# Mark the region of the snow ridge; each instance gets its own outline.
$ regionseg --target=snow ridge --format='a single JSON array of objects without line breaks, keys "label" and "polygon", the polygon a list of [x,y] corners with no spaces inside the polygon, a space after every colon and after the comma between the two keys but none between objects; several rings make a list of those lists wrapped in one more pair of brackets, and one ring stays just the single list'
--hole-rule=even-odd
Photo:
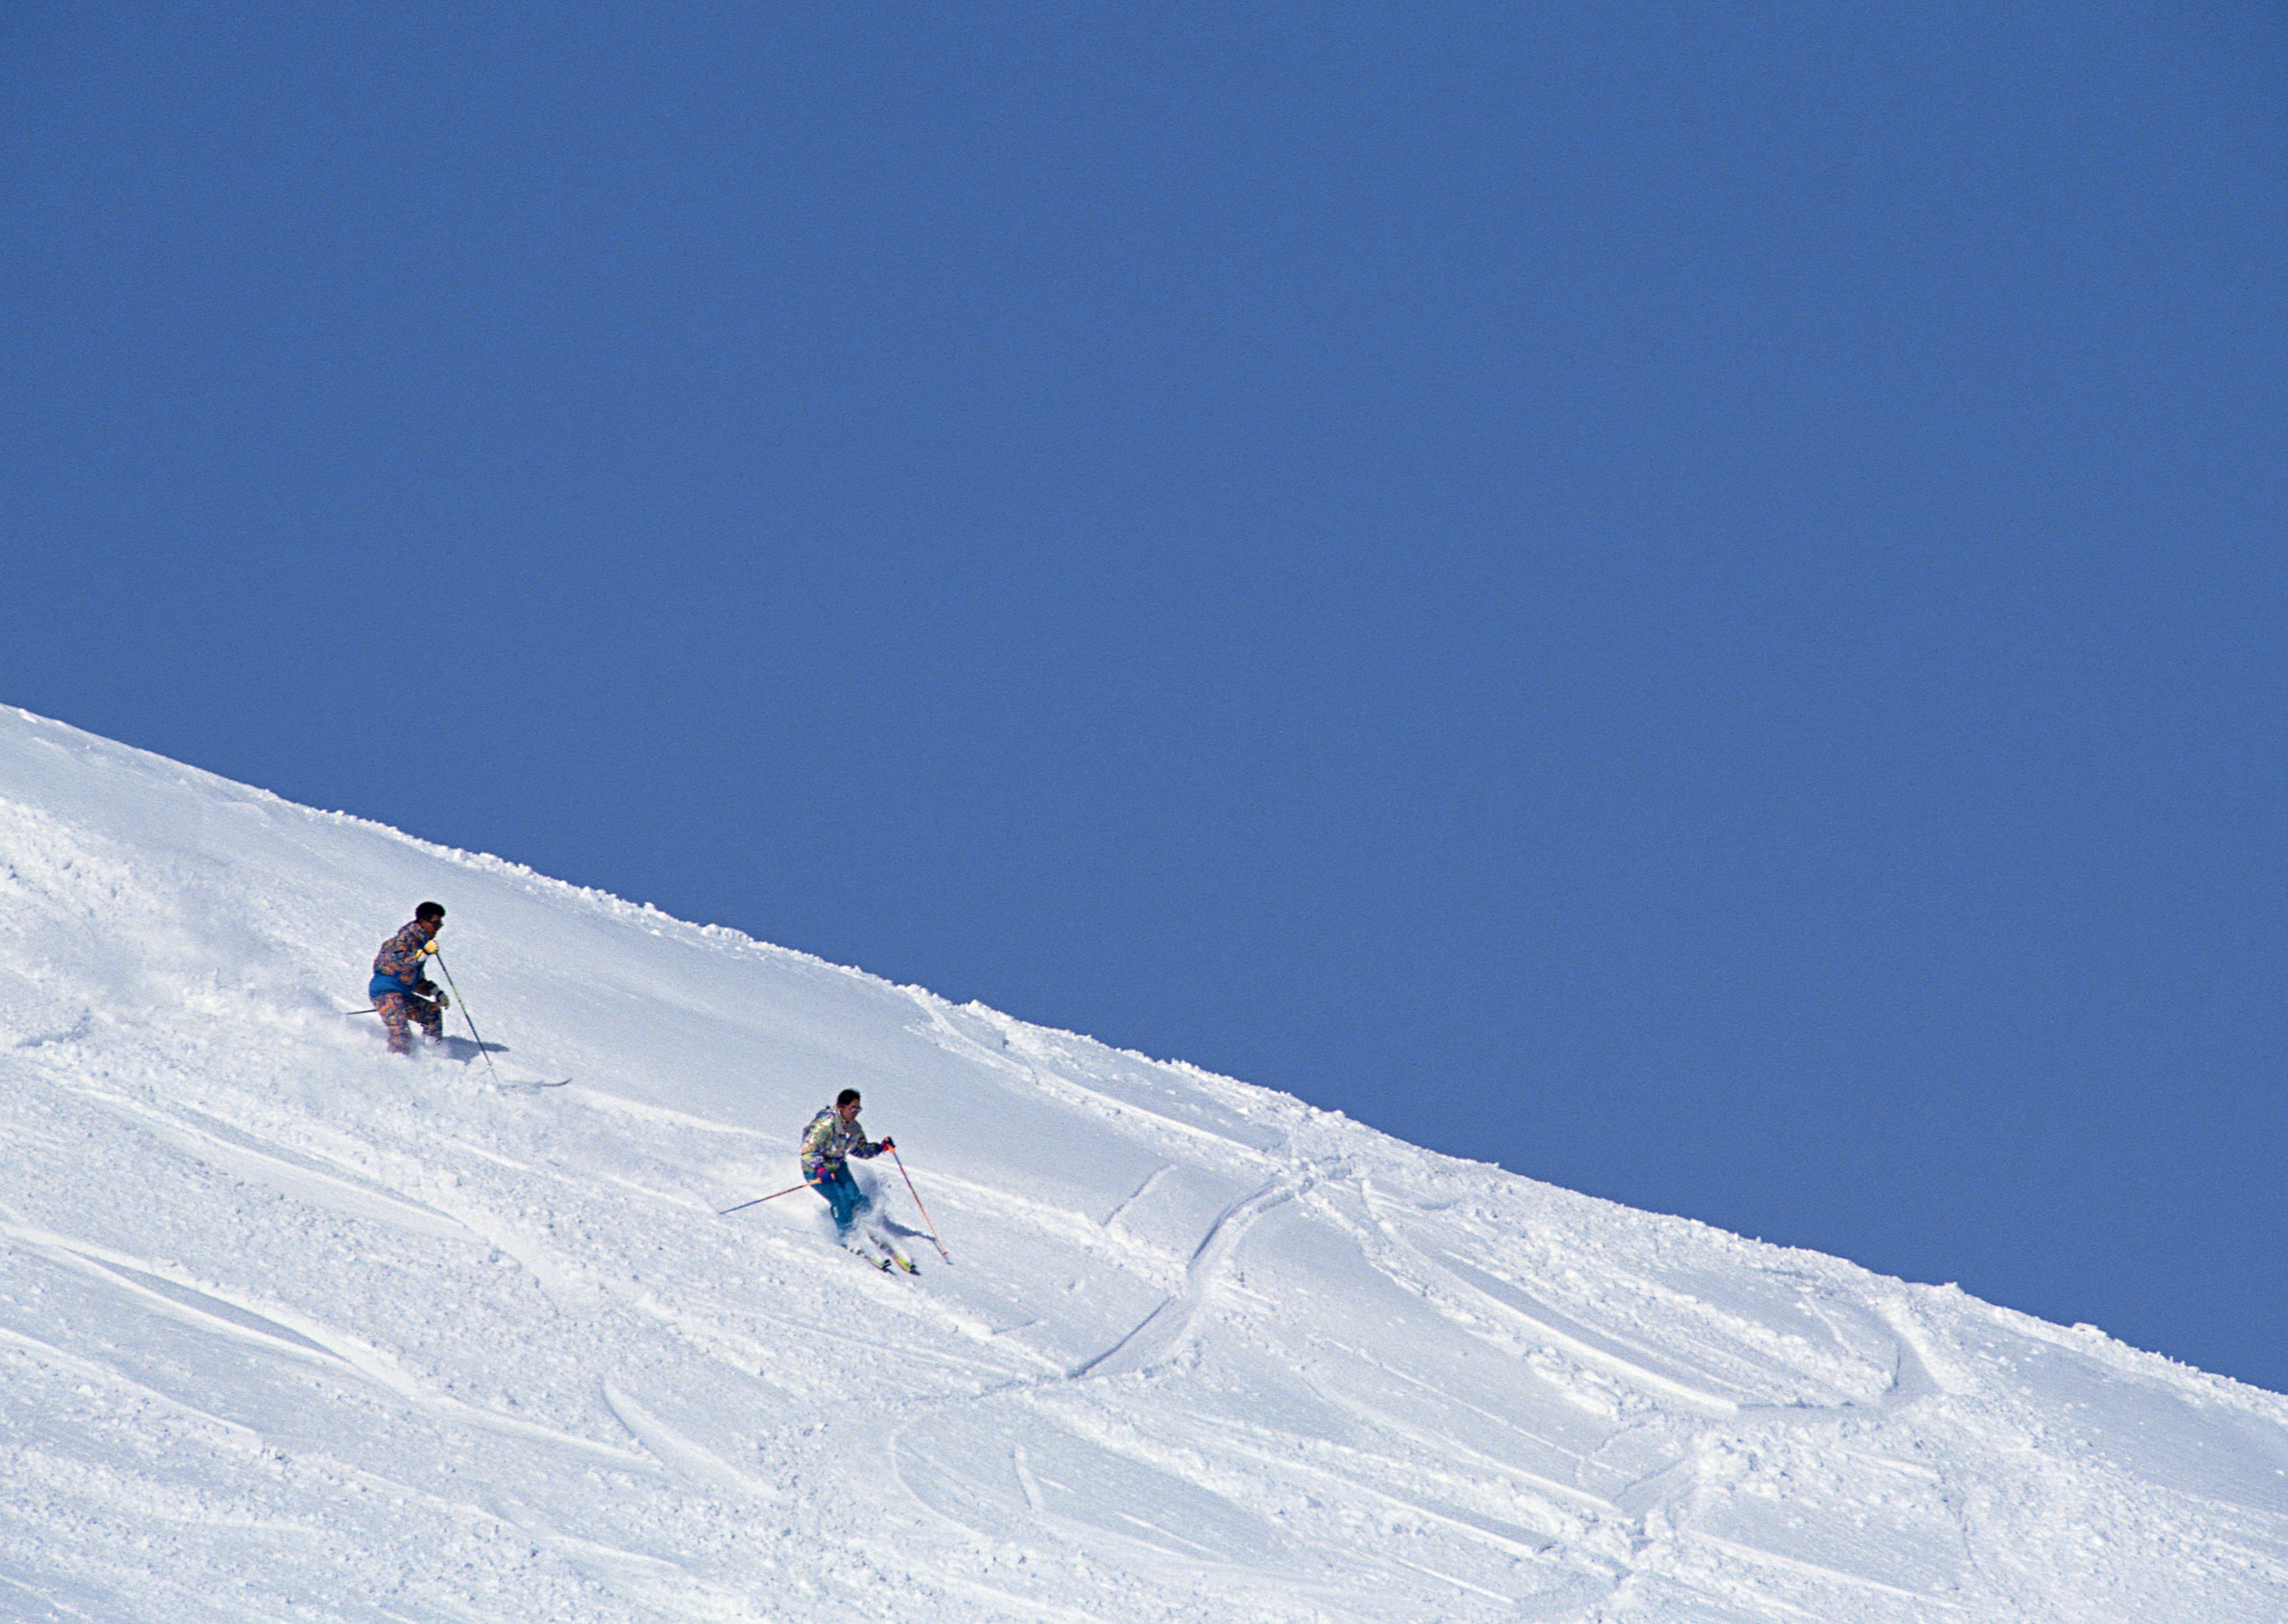
[{"label": "snow ridge", "polygon": [[[1288,1097],[1049,1030],[272,796],[17,711],[0,720],[0,1618],[31,1620],[647,1620],[794,1619],[1185,1620],[2274,1620],[2288,1615],[2288,1400],[2022,1314],[1421,1151]],[[719,1218],[716,1209],[787,1184],[799,1125],[841,1086],[862,1088],[872,1132],[892,1131],[957,1262],[938,1261],[901,1179],[866,1168],[880,1221],[921,1260],[918,1279],[859,1268],[795,1197]],[[374,946],[428,895],[451,907],[445,945],[504,1084],[448,1053],[396,1060],[354,1008]]]}]

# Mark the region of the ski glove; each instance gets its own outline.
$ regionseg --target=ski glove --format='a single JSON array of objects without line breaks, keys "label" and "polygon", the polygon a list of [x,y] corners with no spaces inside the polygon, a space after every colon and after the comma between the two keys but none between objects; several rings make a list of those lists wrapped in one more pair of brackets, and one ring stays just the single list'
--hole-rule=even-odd
[{"label": "ski glove", "polygon": [[434,1001],[441,1010],[450,1009],[451,1001],[447,993],[441,989],[433,989]]},{"label": "ski glove", "polygon": [[878,1152],[894,1152],[896,1148],[894,1139],[885,1137],[878,1144],[877,1147]]}]

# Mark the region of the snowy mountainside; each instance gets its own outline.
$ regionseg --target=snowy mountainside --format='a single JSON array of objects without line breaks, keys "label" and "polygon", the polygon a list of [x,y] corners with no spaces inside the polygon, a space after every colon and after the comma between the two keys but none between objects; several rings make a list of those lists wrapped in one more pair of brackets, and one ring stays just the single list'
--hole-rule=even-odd
[{"label": "snowy mountainside", "polygon": [[[16,711],[0,714],[0,1619],[35,1620],[2276,1620],[2288,1615],[2288,1400],[1974,1300],[1431,1153],[1281,1095],[1056,1033],[270,796]],[[798,1128],[842,1086],[863,1089],[869,1130],[894,1133],[951,1264],[886,1158],[861,1169],[923,1273],[886,1277],[836,1248],[809,1192],[719,1217],[718,1209],[792,1183]],[[449,907],[444,955],[496,1054],[389,1057],[361,996],[375,946],[428,896]]]}]

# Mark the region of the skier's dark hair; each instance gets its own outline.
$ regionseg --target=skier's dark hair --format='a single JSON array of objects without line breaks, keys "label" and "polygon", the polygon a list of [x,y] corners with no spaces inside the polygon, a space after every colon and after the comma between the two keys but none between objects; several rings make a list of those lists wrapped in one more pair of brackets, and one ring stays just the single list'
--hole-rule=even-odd
[{"label": "skier's dark hair", "polygon": [[423,901],[417,906],[414,915],[417,921],[441,920],[445,916],[446,909],[442,905],[434,901]]},{"label": "skier's dark hair", "polygon": [[858,1102],[862,1099],[860,1092],[854,1089],[845,1089],[838,1095],[836,1102],[837,1107]]}]

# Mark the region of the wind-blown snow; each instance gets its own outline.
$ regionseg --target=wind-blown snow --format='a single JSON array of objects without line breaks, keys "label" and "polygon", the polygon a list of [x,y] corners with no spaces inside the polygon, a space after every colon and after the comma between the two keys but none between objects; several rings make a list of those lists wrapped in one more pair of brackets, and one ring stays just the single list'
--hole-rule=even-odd
[{"label": "wind-blown snow", "polygon": [[[0,719],[0,1619],[47,1620],[1377,1620],[2263,1621],[2288,1618],[2288,1400],[1974,1300],[1433,1154],[1279,1094],[1097,1045],[247,788],[16,711]],[[843,1086],[864,1089],[869,1129],[894,1133],[954,1261],[940,1262],[891,1163],[862,1169],[924,1272],[885,1277],[834,1247],[808,1192],[724,1218],[715,1210],[793,1182],[795,1134]],[[361,995],[376,945],[431,895],[451,909],[442,945],[497,1065],[387,1056]]]}]

